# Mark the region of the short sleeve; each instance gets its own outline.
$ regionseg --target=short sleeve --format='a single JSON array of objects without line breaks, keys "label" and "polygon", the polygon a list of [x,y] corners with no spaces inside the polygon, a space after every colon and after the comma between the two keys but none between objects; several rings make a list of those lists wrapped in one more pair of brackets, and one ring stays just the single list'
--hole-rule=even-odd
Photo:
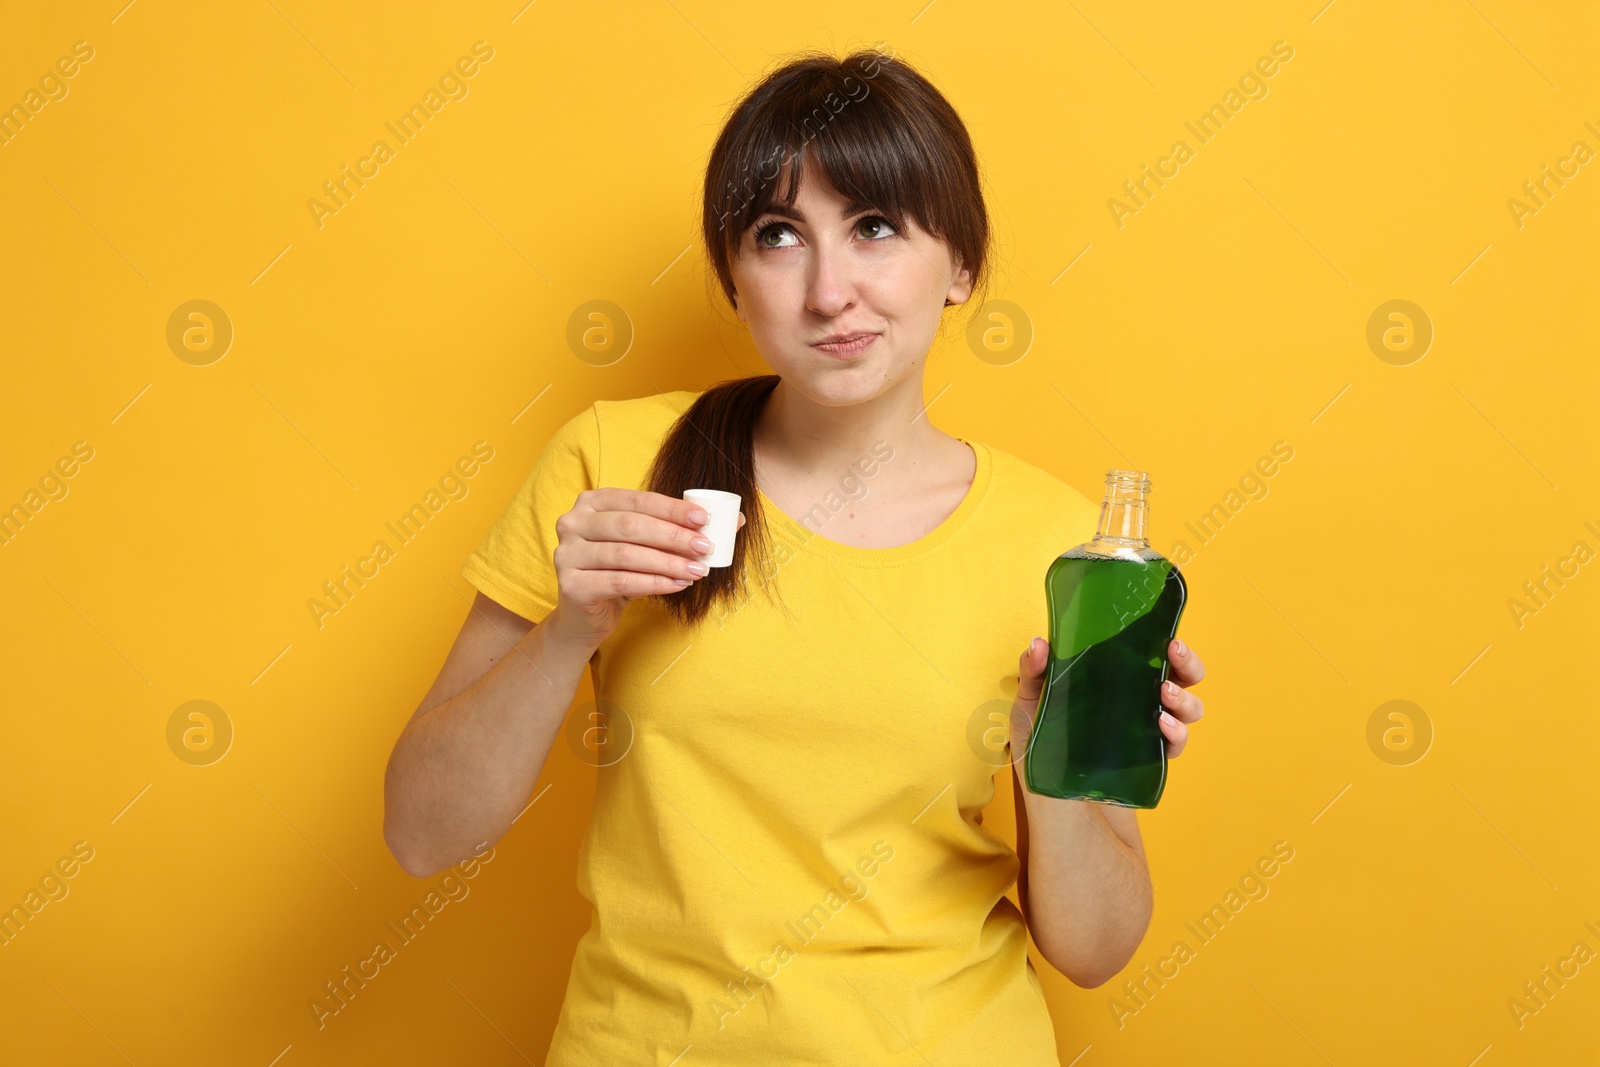
[{"label": "short sleeve", "polygon": [[490,527],[479,545],[468,557],[460,572],[465,580],[498,604],[536,623],[548,616],[557,604],[559,588],[553,565],[553,553],[558,542],[555,520],[572,509],[579,493],[598,487],[599,455],[599,425],[597,408],[592,405],[559,427],[547,442],[514,497]]}]

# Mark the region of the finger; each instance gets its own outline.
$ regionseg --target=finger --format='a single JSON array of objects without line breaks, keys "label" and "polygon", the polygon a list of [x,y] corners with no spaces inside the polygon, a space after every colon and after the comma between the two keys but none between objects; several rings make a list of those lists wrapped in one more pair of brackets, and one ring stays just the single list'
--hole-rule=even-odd
[{"label": "finger", "polygon": [[679,498],[644,490],[631,490],[615,486],[583,491],[577,499],[578,504],[596,512],[626,511],[642,513],[692,529],[697,531],[709,521],[709,514],[703,506]]},{"label": "finger", "polygon": [[1188,740],[1188,731],[1185,725],[1164,711],[1160,717],[1160,728],[1167,742],[1167,755],[1169,759],[1174,758],[1182,754]]},{"label": "finger", "polygon": [[1196,653],[1180,640],[1174,639],[1169,645],[1169,663],[1179,685],[1186,686],[1194,685],[1205,677],[1205,666]]},{"label": "finger", "polygon": [[745,514],[741,511],[738,516],[738,528],[742,528],[746,521]]},{"label": "finger", "polygon": [[573,521],[583,539],[592,542],[626,542],[694,558],[705,555],[712,550],[712,542],[699,528],[682,525],[673,520],[661,518],[653,514],[630,510],[598,510],[575,513]]},{"label": "finger", "polygon": [[593,601],[613,597],[633,598],[678,592],[692,585],[692,581],[672,578],[666,575],[628,571],[584,570],[576,573],[572,579],[572,593],[579,601]]},{"label": "finger", "polygon": [[1019,758],[1026,748],[1027,740],[1031,735],[1033,722],[1042,688],[1043,672],[1048,660],[1048,643],[1042,638],[1036,636],[1019,658],[1019,683],[1010,714],[1010,731],[1014,754]]},{"label": "finger", "polygon": [[1048,659],[1048,645],[1043,638],[1035,636],[1019,658],[1019,683],[1016,697],[1017,701],[1036,702],[1042,690],[1044,666]]},{"label": "finger", "polygon": [[629,541],[615,540],[590,540],[583,537],[557,547],[556,552],[561,564],[583,572],[629,572],[695,580],[709,572],[708,566],[695,558],[661,550]]},{"label": "finger", "polygon": [[1181,721],[1185,723],[1191,723],[1201,718],[1204,712],[1203,703],[1199,697],[1177,686],[1169,680],[1161,685],[1161,703]]}]

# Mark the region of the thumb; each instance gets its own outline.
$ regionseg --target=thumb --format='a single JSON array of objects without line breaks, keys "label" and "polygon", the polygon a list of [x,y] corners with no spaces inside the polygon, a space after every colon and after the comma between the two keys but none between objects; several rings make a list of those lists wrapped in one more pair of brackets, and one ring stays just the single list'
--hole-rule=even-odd
[{"label": "thumb", "polygon": [[1024,749],[1031,734],[1043,685],[1043,673],[1048,660],[1048,643],[1042,638],[1036,636],[1019,658],[1019,681],[1011,715],[1011,731],[1013,750],[1019,752]]},{"label": "thumb", "polygon": [[1019,682],[1016,698],[1019,703],[1027,702],[1036,703],[1042,690],[1044,668],[1048,659],[1048,643],[1041,637],[1036,636],[1019,658]]}]

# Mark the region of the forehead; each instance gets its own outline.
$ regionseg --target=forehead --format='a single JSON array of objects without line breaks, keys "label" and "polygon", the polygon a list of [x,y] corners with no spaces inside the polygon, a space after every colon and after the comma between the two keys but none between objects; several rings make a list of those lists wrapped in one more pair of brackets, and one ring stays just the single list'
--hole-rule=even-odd
[{"label": "forehead", "polygon": [[[837,189],[830,178],[814,160],[809,159],[801,172],[799,186],[795,191],[792,205],[785,205],[781,199],[793,177],[793,165],[786,163],[768,187],[767,194],[760,198],[765,204],[747,229],[752,229],[763,217],[774,216],[812,225],[825,225],[832,221],[845,221],[870,210],[888,213],[891,209],[870,199],[862,192],[847,194]],[[900,230],[922,232],[913,218],[890,219]]]},{"label": "forehead", "polygon": [[826,177],[813,169],[804,175],[790,207],[775,198],[765,209],[767,213],[803,220],[824,221],[830,217],[845,218],[873,207],[865,199],[841,194]]}]

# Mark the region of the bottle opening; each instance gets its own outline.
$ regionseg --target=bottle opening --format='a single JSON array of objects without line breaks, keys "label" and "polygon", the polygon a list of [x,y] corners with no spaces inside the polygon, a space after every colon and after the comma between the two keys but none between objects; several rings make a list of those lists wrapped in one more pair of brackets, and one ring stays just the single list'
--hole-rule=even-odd
[{"label": "bottle opening", "polygon": [[1153,487],[1148,472],[1124,469],[1107,470],[1106,479],[1107,489],[1116,488],[1134,491],[1142,493],[1149,493]]},{"label": "bottle opening", "polygon": [[1128,469],[1113,469],[1106,472],[1106,488],[1097,532],[1093,543],[1108,546],[1139,548],[1149,547],[1147,528],[1147,497],[1151,490],[1152,483],[1147,472]]}]

